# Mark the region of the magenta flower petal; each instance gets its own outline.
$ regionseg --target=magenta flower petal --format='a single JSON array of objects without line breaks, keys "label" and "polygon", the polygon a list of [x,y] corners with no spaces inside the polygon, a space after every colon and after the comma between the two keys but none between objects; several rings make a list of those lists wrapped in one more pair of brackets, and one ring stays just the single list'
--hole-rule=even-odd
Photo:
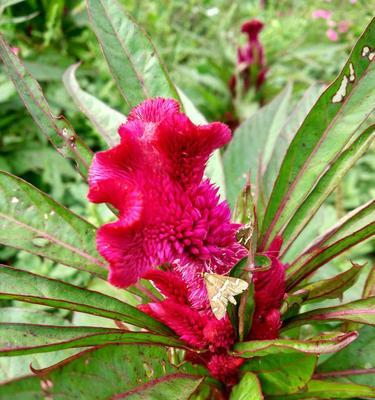
[{"label": "magenta flower petal", "polygon": [[165,263],[175,263],[183,280],[188,283],[190,298],[196,297],[197,308],[208,302],[201,274],[202,271],[228,272],[236,262],[246,254],[245,249],[236,242],[235,234],[239,225],[230,223],[230,212],[227,203],[220,202],[217,190],[208,180],[202,180],[206,163],[212,152],[227,143],[231,137],[230,129],[220,122],[196,127],[179,109],[178,103],[174,100],[158,98],[147,100],[132,110],[126,123],[119,128],[121,143],[112,149],[96,154],[89,175],[89,199],[96,203],[107,202],[119,210],[119,220],[102,226],[98,231],[97,242],[99,252],[109,263],[111,283],[123,288],[134,283],[153,268]]}]

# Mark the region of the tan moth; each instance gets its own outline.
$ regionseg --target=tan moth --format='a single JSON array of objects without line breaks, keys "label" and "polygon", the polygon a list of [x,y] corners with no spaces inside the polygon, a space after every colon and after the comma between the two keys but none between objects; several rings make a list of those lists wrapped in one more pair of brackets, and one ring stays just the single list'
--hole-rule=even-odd
[{"label": "tan moth", "polygon": [[248,287],[248,283],[241,279],[213,273],[204,273],[203,275],[207,290],[208,296],[210,303],[212,311],[217,319],[221,319],[225,316],[228,303],[228,301],[233,304],[237,304],[236,299],[233,297],[245,291]]}]

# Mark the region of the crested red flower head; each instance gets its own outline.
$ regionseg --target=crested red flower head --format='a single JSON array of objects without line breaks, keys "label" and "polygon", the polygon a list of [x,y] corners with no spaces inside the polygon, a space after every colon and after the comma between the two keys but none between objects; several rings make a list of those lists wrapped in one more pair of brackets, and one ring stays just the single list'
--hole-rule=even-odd
[{"label": "crested red flower head", "polygon": [[236,262],[246,254],[245,249],[236,242],[235,234],[239,226],[230,222],[230,211],[226,202],[220,202],[217,190],[209,181],[203,177],[205,166],[212,152],[224,145],[232,138],[228,127],[220,122],[195,126],[185,114],[181,113],[177,102],[170,99],[155,98],[147,100],[132,110],[126,123],[119,127],[120,144],[113,148],[96,154],[89,175],[89,200],[96,203],[108,203],[120,211],[118,220],[100,227],[97,234],[97,246],[100,253],[109,263],[110,272],[109,279],[112,284],[119,287],[126,287],[135,283],[153,268],[165,263],[172,263],[189,287],[189,296],[198,307],[205,304],[207,298],[201,272],[215,272],[221,274],[228,272]]}]

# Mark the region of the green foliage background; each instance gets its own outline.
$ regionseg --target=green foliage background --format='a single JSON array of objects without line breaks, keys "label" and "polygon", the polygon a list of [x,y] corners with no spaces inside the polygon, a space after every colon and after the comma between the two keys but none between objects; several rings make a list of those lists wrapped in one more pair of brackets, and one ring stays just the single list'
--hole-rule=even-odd
[{"label": "green foliage background", "polygon": [[[240,33],[241,23],[256,16],[266,24],[261,36],[265,49],[269,72],[264,90],[266,103],[270,102],[291,80],[294,85],[290,100],[286,106],[290,110],[305,91],[314,83],[328,84],[339,72],[353,45],[370,20],[373,10],[369,1],[359,0],[353,4],[349,0],[315,1],[267,1],[267,8],[262,8],[259,1],[223,1],[176,0],[128,1],[122,0],[123,5],[148,32],[178,87],[184,91],[209,121],[223,119],[231,103],[228,82],[235,67],[236,49],[245,40]],[[82,61],[77,76],[82,87],[116,109],[125,113],[124,104],[111,77],[94,34],[90,27],[83,1],[55,0],[0,0],[0,29],[9,43],[20,50],[20,57],[33,76],[40,82],[55,115],[65,114],[76,131],[94,151],[105,148],[105,143],[74,104],[62,84],[62,74],[72,63]],[[79,177],[69,162],[56,153],[31,119],[8,77],[0,65],[0,168],[23,178],[98,226],[109,218],[105,207],[92,207],[86,200],[87,186]],[[372,148],[352,169],[321,211],[318,229],[322,232],[331,226],[338,218],[374,197],[375,154]],[[0,247],[0,262],[52,277],[95,289],[99,283],[87,274],[14,249]],[[366,272],[370,268],[372,243],[367,242],[334,261],[330,268],[325,268],[317,274],[316,280],[328,277],[349,268],[348,258],[361,263],[368,261]],[[340,34],[338,42],[330,42],[326,36],[327,22],[321,19],[316,20],[311,17],[313,11],[322,8],[331,10],[336,23],[345,19],[350,22],[348,32]],[[69,324],[73,315],[68,309],[45,313],[45,323]],[[259,107],[252,93],[239,106],[240,114],[248,116]],[[98,317],[88,317],[75,313],[73,323],[105,326],[109,323]],[[360,298],[366,273],[363,274],[356,285],[345,294],[346,301]],[[2,301],[4,322],[11,316],[16,321],[22,319],[22,310],[8,309],[10,302]],[[26,364],[15,360],[13,365],[0,364],[0,370],[17,369]],[[44,306],[22,305],[33,311]],[[323,305],[337,304],[337,300],[326,300]],[[53,360],[45,360],[46,364],[58,361],[58,353]],[[303,239],[306,246],[309,239],[306,235]]]}]

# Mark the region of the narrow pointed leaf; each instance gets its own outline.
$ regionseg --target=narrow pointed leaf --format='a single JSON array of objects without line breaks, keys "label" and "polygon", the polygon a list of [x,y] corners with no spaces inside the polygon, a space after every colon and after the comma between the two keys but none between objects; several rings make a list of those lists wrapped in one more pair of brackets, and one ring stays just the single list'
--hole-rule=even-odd
[{"label": "narrow pointed leaf", "polygon": [[375,137],[375,125],[372,125],[362,133],[358,139],[342,153],[330,167],[326,173],[322,176],[317,184],[298,209],[282,232],[283,244],[282,256],[293,243],[299,234],[315,214],[323,203],[338,185],[346,174],[366,151],[374,141]]},{"label": "narrow pointed leaf", "polygon": [[375,201],[371,201],[354,210],[342,219],[331,229],[320,237],[292,263],[286,271],[287,279],[287,291],[289,291],[313,272],[333,258],[355,245],[371,237],[375,234]]},{"label": "narrow pointed leaf", "polygon": [[91,24],[100,44],[112,74],[117,83],[119,89],[126,102],[127,107],[126,112],[145,99],[151,97],[169,97],[178,98],[178,94],[149,37],[125,11],[117,0],[86,0],[87,8]]},{"label": "narrow pointed leaf", "polygon": [[92,152],[80,138],[76,134],[67,120],[62,117],[56,117],[52,115],[50,108],[37,81],[31,76],[24,66],[5,41],[0,33],[0,57],[4,63],[5,69],[12,81],[22,100],[35,122],[43,133],[61,155],[74,161],[80,174],[85,178],[92,158]]},{"label": "narrow pointed leaf", "polygon": [[230,397],[230,400],[261,400],[264,398],[261,390],[261,386],[258,379],[256,375],[250,372],[246,372],[238,384],[233,387]]},{"label": "narrow pointed leaf", "polygon": [[118,343],[143,344],[154,343],[162,345],[182,347],[183,343],[170,337],[141,332],[130,332],[117,329],[85,327],[66,327],[46,325],[41,325],[17,323],[0,323],[0,357],[7,356],[13,356],[46,352],[50,352],[64,349],[91,346],[95,346],[113,343]]},{"label": "narrow pointed leaf", "polygon": [[224,154],[223,159],[228,202],[233,208],[238,194],[245,184],[247,175],[250,170],[251,176],[251,181],[256,182],[259,167],[265,168],[268,160],[265,154],[267,148],[267,155],[271,155],[276,139],[281,127],[287,116],[287,107],[290,97],[292,87],[288,86],[269,104],[255,113],[235,130],[232,141],[229,144]]},{"label": "narrow pointed leaf", "polygon": [[110,147],[116,145],[119,141],[119,136],[117,132],[120,125],[126,122],[126,118],[124,115],[110,107],[86,91],[82,90],[76,78],[75,74],[80,64],[79,63],[71,66],[66,70],[63,76],[63,82],[67,91],[74,101],[78,108],[82,111],[105,141]]},{"label": "narrow pointed leaf", "polygon": [[304,391],[293,394],[286,394],[274,396],[270,396],[269,399],[278,400],[323,399],[350,399],[359,397],[370,398],[375,398],[375,388],[369,387],[369,386],[346,383],[325,381],[323,380],[311,380]]},{"label": "narrow pointed leaf", "polygon": [[303,303],[315,301],[319,301],[323,299],[331,299],[340,298],[346,290],[355,284],[358,278],[363,266],[354,263],[351,268],[340,274],[328,279],[319,281],[303,286],[299,287],[297,292],[293,293],[292,296],[297,296],[300,292]]},{"label": "narrow pointed leaf", "polygon": [[286,120],[276,140],[270,161],[267,166],[264,176],[264,192],[268,200],[270,195],[284,157],[290,144],[310,110],[322,92],[322,85],[313,84],[304,94]]},{"label": "narrow pointed leaf", "polygon": [[101,348],[85,351],[57,365],[41,371],[36,375],[9,382],[0,387],[1,396],[8,399],[17,400],[31,400],[48,397],[56,399],[65,398],[71,400],[94,399],[98,400],[139,399],[166,399],[187,400],[192,393],[197,389],[202,380],[201,376],[188,374],[180,370],[169,362],[166,350],[155,345],[109,345]]},{"label": "narrow pointed leaf", "polygon": [[292,353],[296,351],[308,354],[319,354],[335,352],[345,347],[357,338],[358,334],[355,332],[350,332],[348,333],[333,333],[322,335],[318,337],[304,340],[280,339],[271,340],[253,341],[237,343],[234,347],[234,354],[239,357],[248,358],[283,353]]},{"label": "narrow pointed leaf", "polygon": [[95,315],[110,319],[122,321],[136,326],[145,328],[151,331],[164,334],[170,334],[170,330],[160,323],[136,308],[114,298],[101,293],[92,291],[75,286],[53,279],[47,278],[14,268],[0,265],[0,299],[4,299],[17,300],[26,302],[71,310]]},{"label": "narrow pointed leaf", "polygon": [[342,71],[332,85],[326,89],[306,118],[289,147],[283,162],[266,210],[262,229],[263,237],[263,248],[267,247],[288,222],[330,164],[335,161],[348,143],[355,140],[366,127],[367,122],[374,110],[375,98],[374,84],[375,80],[375,65],[364,50],[375,47],[375,21],[373,20],[358,41]]},{"label": "narrow pointed leaf", "polygon": [[361,323],[362,324],[375,325],[375,297],[371,297],[367,299],[362,299],[338,306],[319,309],[304,313],[285,321],[285,326],[282,330],[287,330],[294,327],[321,321],[345,321]]},{"label": "narrow pointed leaf", "polygon": [[342,379],[356,383],[370,385],[374,383],[375,375],[375,353],[373,350],[375,347],[375,336],[374,328],[369,326],[364,326],[359,332],[359,336],[357,340],[352,343],[344,349],[332,355],[318,367],[318,374],[324,374],[328,375],[333,373],[333,377],[337,372],[337,377],[342,372]]},{"label": "narrow pointed leaf", "polygon": [[316,355],[305,354],[300,352],[293,352],[289,353],[282,353],[270,355],[262,357],[256,357],[249,360],[240,368],[245,371],[250,371],[256,374],[260,380],[263,393],[267,395],[273,395],[289,393],[294,393],[303,390],[305,386],[311,378],[315,370],[317,359]]},{"label": "narrow pointed leaf", "polygon": [[26,251],[78,269],[86,271],[102,278],[106,277],[107,273],[104,263],[96,251],[95,240],[96,228],[88,222],[64,207],[42,192],[23,180],[8,173],[0,171],[0,244]]}]

